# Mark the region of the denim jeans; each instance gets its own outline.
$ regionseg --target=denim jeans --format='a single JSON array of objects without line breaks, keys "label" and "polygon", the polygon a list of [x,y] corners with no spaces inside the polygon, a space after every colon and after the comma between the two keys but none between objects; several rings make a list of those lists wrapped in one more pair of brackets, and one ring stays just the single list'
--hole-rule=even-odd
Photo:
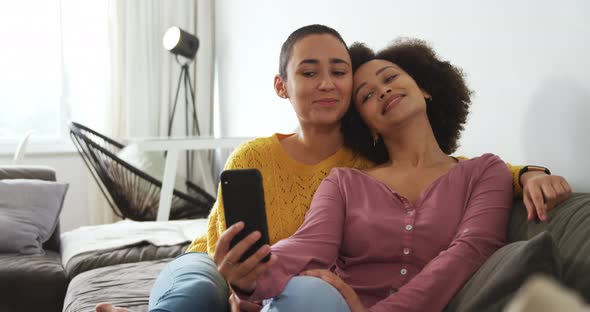
[{"label": "denim jeans", "polygon": [[316,312],[350,312],[348,305],[338,290],[326,282],[316,277],[304,276],[296,276],[290,280],[283,291],[277,296],[271,299],[264,301],[264,306],[261,312],[274,312],[278,311],[285,312],[295,311]]},{"label": "denim jeans", "polygon": [[179,312],[198,311],[225,312],[229,311],[229,301],[228,303],[229,292],[227,284],[223,278],[218,272],[215,263],[207,253],[185,253],[172,261],[164,268],[153,285],[149,300],[149,311],[160,312]]}]

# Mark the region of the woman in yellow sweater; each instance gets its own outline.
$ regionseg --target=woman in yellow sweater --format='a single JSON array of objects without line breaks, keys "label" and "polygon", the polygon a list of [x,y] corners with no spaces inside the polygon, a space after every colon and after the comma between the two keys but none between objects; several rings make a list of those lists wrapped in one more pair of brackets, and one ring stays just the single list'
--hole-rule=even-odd
[{"label": "woman in yellow sweater", "polygon": [[[271,244],[292,235],[302,223],[316,189],[333,167],[352,167],[363,169],[373,166],[372,162],[357,155],[343,145],[343,136],[341,130],[341,120],[348,109],[352,90],[352,67],[346,44],[337,31],[321,25],[309,25],[294,31],[281,48],[279,73],[275,78],[275,89],[280,98],[289,99],[297,116],[301,131],[294,134],[276,134],[270,137],[256,139],[242,145],[233,152],[226,164],[225,169],[256,168],[262,173],[269,234]],[[229,310],[227,285],[217,270],[217,266],[224,259],[212,259],[219,236],[226,229],[220,193],[210,213],[207,234],[194,240],[185,254],[172,261],[161,273],[152,290],[149,306],[151,311],[225,311]],[[541,220],[546,220],[546,211],[569,195],[570,188],[562,177],[549,175],[542,171],[532,170],[520,175],[521,167],[509,166],[514,178],[514,193],[518,196],[525,194],[525,202],[531,219],[536,213]],[[109,305],[102,305],[96,310],[105,311],[120,311]]]}]

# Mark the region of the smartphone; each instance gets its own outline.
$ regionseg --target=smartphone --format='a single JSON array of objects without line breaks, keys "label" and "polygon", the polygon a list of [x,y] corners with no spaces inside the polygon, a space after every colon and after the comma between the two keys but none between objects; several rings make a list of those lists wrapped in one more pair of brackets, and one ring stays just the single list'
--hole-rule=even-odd
[{"label": "smartphone", "polygon": [[[269,243],[262,178],[261,173],[256,169],[234,169],[223,171],[220,176],[221,190],[226,224],[227,228],[240,221],[245,222],[245,227],[232,240],[229,247],[232,248],[238,243],[252,232],[258,230],[261,234],[261,238],[244,253],[239,261],[242,262],[255,253],[262,246]],[[270,253],[261,261],[266,263],[270,258]]]}]

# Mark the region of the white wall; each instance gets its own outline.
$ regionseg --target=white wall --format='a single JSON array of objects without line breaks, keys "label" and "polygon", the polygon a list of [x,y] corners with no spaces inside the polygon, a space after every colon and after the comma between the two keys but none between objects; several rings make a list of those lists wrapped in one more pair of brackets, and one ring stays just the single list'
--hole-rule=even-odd
[{"label": "white wall", "polygon": [[[57,180],[63,182],[69,183],[69,187],[66,196],[60,217],[60,224],[62,232],[70,230],[80,226],[90,224],[88,191],[89,187],[98,187],[94,184],[88,185],[88,181],[89,171],[76,151],[71,153],[43,154],[32,155],[28,153],[22,163],[24,165],[42,165],[49,166],[56,170]],[[6,165],[12,163],[12,157],[0,156],[0,165]]]},{"label": "white wall", "polygon": [[288,101],[279,99],[274,93],[272,82],[277,71],[280,46],[290,32],[303,25],[314,23],[326,24],[340,31],[347,42],[364,41],[374,48],[381,48],[398,36],[418,37],[429,41],[438,53],[464,69],[470,86],[475,92],[471,114],[457,154],[472,156],[491,151],[508,161],[519,164],[538,164],[548,166],[556,173],[566,176],[576,191],[590,191],[590,181],[586,176],[590,171],[590,141],[585,138],[590,132],[590,48],[590,28],[586,22],[590,17],[590,2],[585,0],[545,1],[532,0],[520,1],[386,1],[370,0],[358,1],[344,0],[257,1],[217,0],[216,5],[216,46],[218,67],[221,128],[222,134],[245,136],[270,134],[274,132],[290,132],[297,124]]}]

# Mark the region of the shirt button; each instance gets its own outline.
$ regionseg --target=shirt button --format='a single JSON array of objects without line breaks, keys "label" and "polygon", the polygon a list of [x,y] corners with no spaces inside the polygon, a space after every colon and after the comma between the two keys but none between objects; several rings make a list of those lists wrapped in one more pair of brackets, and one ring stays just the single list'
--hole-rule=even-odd
[{"label": "shirt button", "polygon": [[404,248],[403,250],[403,254],[405,255],[409,255],[410,253],[410,248]]},{"label": "shirt button", "polygon": [[400,272],[401,275],[406,275],[407,274],[407,270],[405,269],[401,269]]},{"label": "shirt button", "polygon": [[407,231],[411,231],[413,228],[413,226],[408,224],[408,225],[405,226],[405,228]]},{"label": "shirt button", "polygon": [[415,210],[411,210],[407,212],[407,215],[411,215],[409,216],[413,215],[414,211]]}]

